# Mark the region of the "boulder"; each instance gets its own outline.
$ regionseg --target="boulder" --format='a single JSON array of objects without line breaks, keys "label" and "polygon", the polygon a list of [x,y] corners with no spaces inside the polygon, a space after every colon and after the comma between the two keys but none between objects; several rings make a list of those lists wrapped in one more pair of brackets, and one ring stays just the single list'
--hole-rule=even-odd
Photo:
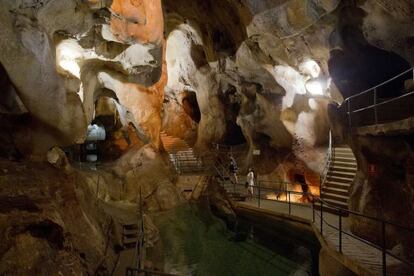
[{"label": "boulder", "polygon": [[66,172],[70,172],[71,170],[71,166],[65,153],[61,148],[57,147],[52,147],[47,153],[47,161],[54,167],[60,170],[62,170]]}]

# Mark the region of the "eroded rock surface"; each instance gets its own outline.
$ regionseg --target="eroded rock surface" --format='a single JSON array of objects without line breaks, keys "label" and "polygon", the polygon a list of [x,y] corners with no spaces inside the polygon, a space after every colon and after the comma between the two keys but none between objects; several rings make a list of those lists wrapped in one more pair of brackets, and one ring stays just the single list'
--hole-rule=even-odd
[{"label": "eroded rock surface", "polygon": [[[110,204],[122,202],[131,207],[143,198],[145,210],[151,212],[169,210],[182,202],[171,168],[161,154],[160,131],[185,140],[200,155],[209,155],[214,143],[241,145],[246,153],[238,159],[242,174],[247,167],[253,166],[264,180],[294,181],[294,174],[301,174],[310,186],[316,187],[325,166],[329,130],[333,128],[334,139],[351,145],[358,160],[358,175],[351,189],[350,209],[391,220],[412,221],[413,202],[411,133],[401,137],[348,137],[342,108],[333,108],[346,98],[384,81],[409,68],[414,62],[413,3],[409,0],[394,1],[390,0],[343,1],[337,0],[290,0],[282,1],[260,0],[165,0],[61,1],[5,0],[0,11],[0,123],[3,130],[0,134],[0,156],[12,160],[20,160],[25,158],[48,159],[58,169],[66,169],[65,179],[71,178],[67,161],[59,148],[84,143],[89,124],[103,125],[107,134],[102,146],[104,166],[95,171],[81,172],[82,179],[98,199]],[[86,207],[82,205],[64,214],[59,204],[76,202],[80,197],[71,192],[69,198],[57,199],[58,204],[35,218],[28,218],[33,225],[20,227],[2,249],[2,273],[22,267],[33,273],[44,272],[39,266],[39,259],[57,253],[55,261],[61,264],[61,253],[75,262],[74,272],[93,271],[82,259],[65,247],[66,235],[65,215],[81,214]],[[4,195],[8,212],[3,218],[4,224],[14,210],[31,214],[43,209],[44,202],[27,198],[26,191],[11,190]],[[411,257],[412,240],[406,235],[398,235],[391,228],[389,246]],[[379,243],[375,226],[353,218],[353,232]],[[381,99],[398,96],[413,85],[400,79],[396,84],[377,94]],[[91,253],[94,265],[102,254],[102,227],[94,229],[99,238]],[[41,255],[26,256],[23,262],[5,266],[28,247],[37,248]],[[47,227],[57,240],[50,241],[36,235],[37,227]],[[368,176],[368,165],[372,162],[378,165],[378,176]],[[218,197],[217,202],[231,216],[231,208],[224,199]],[[36,182],[28,190],[35,190],[52,183]],[[92,231],[68,227],[70,232]],[[80,237],[75,246],[81,247],[85,237]],[[259,158],[252,153],[259,148],[262,152]],[[373,104],[364,99],[354,104]]]}]

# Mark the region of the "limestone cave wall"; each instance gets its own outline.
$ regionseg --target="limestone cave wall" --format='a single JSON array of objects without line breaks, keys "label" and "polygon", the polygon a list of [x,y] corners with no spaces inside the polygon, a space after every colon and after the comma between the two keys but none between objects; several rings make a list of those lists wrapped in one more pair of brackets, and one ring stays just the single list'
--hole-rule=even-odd
[{"label": "limestone cave wall", "polygon": [[[105,126],[109,134],[104,146],[108,159],[114,162],[105,174],[108,183],[115,182],[123,183],[130,193],[129,201],[135,201],[140,186],[148,198],[148,210],[165,210],[177,204],[179,197],[167,171],[157,180],[149,176],[154,167],[145,170],[140,161],[154,162],[164,173],[168,167],[160,156],[160,132],[183,139],[201,155],[209,151],[213,142],[244,146],[248,149],[240,165],[243,169],[253,165],[263,177],[290,181],[295,173],[305,174],[308,184],[319,186],[318,176],[324,171],[330,129],[334,131],[335,142],[350,144],[358,161],[358,174],[351,189],[350,209],[357,211],[410,224],[413,212],[412,149],[412,133],[394,137],[362,137],[348,134],[339,105],[346,98],[385,80],[414,65],[414,3],[409,0],[287,0],[283,1],[263,0],[84,0],[16,0],[5,0],[0,11],[0,122],[3,130],[0,134],[0,156],[13,160],[29,157],[44,159],[48,150],[55,146],[71,146],[85,142],[88,125],[98,123]],[[363,221],[353,220],[353,231],[376,242],[375,227]],[[402,243],[404,254],[411,254],[407,248],[412,241],[404,236],[397,238],[390,229],[391,247]],[[401,94],[405,84],[401,81],[381,92],[383,97],[391,97]],[[368,165],[372,163],[378,164],[379,172],[374,178],[368,174]],[[253,156],[254,149],[261,149],[263,153],[259,159]],[[108,197],[117,199],[108,189]]]}]

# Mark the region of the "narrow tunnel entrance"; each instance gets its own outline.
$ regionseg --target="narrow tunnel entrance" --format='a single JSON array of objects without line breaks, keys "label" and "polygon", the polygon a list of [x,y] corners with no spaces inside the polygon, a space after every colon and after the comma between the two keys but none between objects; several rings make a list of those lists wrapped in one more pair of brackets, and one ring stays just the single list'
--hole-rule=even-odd
[{"label": "narrow tunnel entrance", "polygon": [[4,157],[13,160],[19,160],[22,156],[16,144],[16,138],[15,136],[19,129],[27,129],[29,128],[28,124],[30,120],[30,116],[26,108],[17,93],[17,91],[8,74],[4,66],[0,62],[0,123],[1,127],[0,136],[0,157]]},{"label": "narrow tunnel entrance", "polygon": [[[365,38],[359,25],[347,25],[341,27],[330,35],[330,44],[333,49],[330,53],[330,59],[328,63],[330,75],[343,96],[346,98],[361,92],[388,80],[410,68],[410,64],[404,59],[395,53],[380,49],[369,44]],[[383,98],[395,97],[403,93],[405,80],[412,78],[412,73],[402,76],[391,83],[382,87],[378,92],[378,97]],[[356,9],[354,13],[363,18],[364,14],[360,9]]]},{"label": "narrow tunnel entrance", "polygon": [[201,119],[201,114],[196,95],[196,92],[186,91],[184,96],[182,100],[182,106],[185,112],[194,122],[199,123]]},{"label": "narrow tunnel entrance", "polygon": [[226,120],[226,134],[222,142],[227,145],[238,145],[246,143],[246,140],[243,133],[241,127],[237,123],[237,118],[239,114],[241,107],[241,99],[237,92],[237,88],[229,84],[227,88],[221,98],[222,101],[225,107],[224,111]]},{"label": "narrow tunnel entrance", "polygon": [[[363,10],[355,7],[349,7],[342,10],[343,17],[337,30],[330,35],[330,43],[332,48],[328,64],[330,75],[344,98],[359,94],[357,97],[353,97],[347,104],[342,106],[342,113],[345,114],[345,109],[349,109],[356,112],[352,113],[350,120],[352,124],[361,126],[381,123],[385,123],[407,118],[412,115],[412,102],[414,102],[414,97],[410,96],[401,101],[377,106],[377,104],[402,95],[412,90],[413,82],[413,77],[409,62],[395,53],[378,48],[370,44],[366,39],[363,32],[363,21],[366,15]],[[373,107],[375,104],[375,113]]]}]

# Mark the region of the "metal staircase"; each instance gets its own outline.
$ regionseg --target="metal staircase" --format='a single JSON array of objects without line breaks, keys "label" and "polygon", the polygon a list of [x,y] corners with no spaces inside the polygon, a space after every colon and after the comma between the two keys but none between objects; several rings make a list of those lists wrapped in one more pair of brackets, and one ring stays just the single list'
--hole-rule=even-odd
[{"label": "metal staircase", "polygon": [[329,166],[325,180],[322,184],[321,191],[321,198],[327,202],[333,205],[344,209],[348,209],[349,189],[355,177],[357,169],[357,163],[354,155],[351,149],[346,144],[341,146],[333,147]]},{"label": "metal staircase", "polygon": [[202,161],[195,155],[193,149],[183,140],[179,138],[170,136],[164,132],[161,132],[160,135],[165,151],[169,154],[169,158],[178,174],[199,174],[206,171],[206,167]]}]

